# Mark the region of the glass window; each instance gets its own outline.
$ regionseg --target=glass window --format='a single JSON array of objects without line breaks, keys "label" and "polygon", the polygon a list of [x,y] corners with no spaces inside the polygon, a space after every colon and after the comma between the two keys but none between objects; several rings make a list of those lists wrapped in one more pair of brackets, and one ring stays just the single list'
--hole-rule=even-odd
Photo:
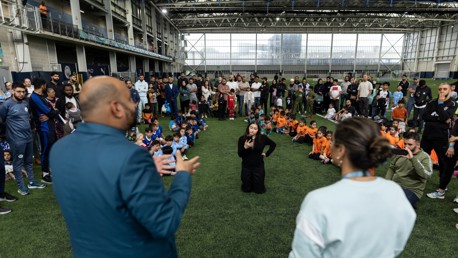
[{"label": "glass window", "polygon": [[402,47],[404,36],[404,34],[383,34],[382,47],[381,58],[391,58],[400,59],[402,54]]},{"label": "glass window", "polygon": [[308,47],[307,58],[309,59],[326,58],[330,59],[332,34],[309,34],[308,37]]},{"label": "glass window", "polygon": [[356,40],[357,35],[355,34],[334,34],[333,39],[333,45],[332,58],[335,59],[350,59],[355,58],[355,54]]},{"label": "glass window", "polygon": [[256,34],[232,34],[231,39],[232,40],[231,47],[231,58],[233,64],[246,64],[246,62],[240,62],[239,59],[251,59],[250,63],[254,65],[254,60],[256,56]]},{"label": "glass window", "polygon": [[224,60],[230,60],[230,34],[206,34],[206,56],[207,60],[214,59],[216,59],[226,63]]},{"label": "glass window", "polygon": [[305,60],[305,45],[303,45],[303,39],[307,39],[305,34],[283,34],[282,45],[282,52],[283,64],[295,65],[300,64],[304,64]]},{"label": "glass window", "polygon": [[279,65],[281,60],[281,34],[257,34],[257,65]]},{"label": "glass window", "polygon": [[365,58],[379,58],[381,34],[359,34],[358,37],[358,46],[356,55],[358,59]]}]

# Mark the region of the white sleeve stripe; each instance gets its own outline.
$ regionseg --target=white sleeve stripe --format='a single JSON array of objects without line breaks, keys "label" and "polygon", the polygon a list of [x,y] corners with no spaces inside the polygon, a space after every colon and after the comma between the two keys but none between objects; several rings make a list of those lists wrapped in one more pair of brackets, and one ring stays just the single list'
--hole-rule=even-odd
[{"label": "white sleeve stripe", "polygon": [[420,165],[424,171],[426,175],[431,176],[433,172],[432,163],[432,161],[428,154],[427,158],[428,156],[428,169],[425,168],[421,162],[417,159],[416,160]]},{"label": "white sleeve stripe", "polygon": [[320,247],[323,248],[325,247],[324,240],[322,236],[319,231],[304,218],[302,217],[303,218],[298,217],[297,225],[296,228],[301,231],[312,241]]}]

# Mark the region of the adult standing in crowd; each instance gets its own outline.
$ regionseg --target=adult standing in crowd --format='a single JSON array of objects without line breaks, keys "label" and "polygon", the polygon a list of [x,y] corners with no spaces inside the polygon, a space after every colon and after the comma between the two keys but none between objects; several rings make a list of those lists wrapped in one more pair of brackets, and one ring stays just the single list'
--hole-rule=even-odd
[{"label": "adult standing in crowd", "polygon": [[224,78],[222,78],[221,84],[218,85],[217,99],[218,103],[218,116],[220,121],[224,121],[226,119],[227,105],[227,98],[230,91],[229,87],[226,83],[226,79]]},{"label": "adult standing in crowd", "polygon": [[359,103],[359,107],[360,115],[361,115],[367,118],[369,115],[369,98],[371,95],[373,90],[373,86],[371,82],[369,81],[369,77],[366,73],[363,77],[363,81],[359,83],[358,90],[357,99],[356,99]]},{"label": "adult standing in crowd", "polygon": [[404,156],[400,155],[397,155],[391,160],[389,168],[385,177],[386,179],[391,180],[399,184],[402,188],[407,198],[413,207],[415,208],[417,203],[421,198],[428,179],[432,176],[433,170],[431,159],[428,154],[421,149],[420,144],[420,135],[416,133],[405,132],[403,136],[405,148],[408,154]]},{"label": "adult standing in crowd", "polygon": [[[248,124],[244,135],[239,138],[238,143],[238,154],[242,159],[242,167],[241,176],[242,184],[241,188],[243,192],[254,192],[258,194],[266,193],[265,182],[265,174],[264,159],[270,156],[275,149],[276,145],[270,138],[262,134],[259,125],[255,122]],[[263,152],[266,145],[270,147],[267,152]]]},{"label": "adult standing in crowd", "polygon": [[423,127],[423,114],[425,110],[427,103],[432,100],[432,93],[430,88],[426,85],[426,81],[424,80],[420,80],[418,87],[416,89],[414,96],[415,101],[413,119],[412,117],[414,127],[418,128],[417,132],[421,134]]},{"label": "adult standing in crowd", "polygon": [[347,100],[348,98],[351,102],[351,105],[356,108],[358,108],[357,102],[356,101],[358,93],[358,86],[359,84],[354,77],[350,78],[350,84],[347,89]]},{"label": "adult standing in crowd", "polygon": [[403,76],[402,74],[402,80],[398,83],[399,84],[397,85],[402,87],[402,91],[404,97],[405,96],[407,95],[407,91],[409,86],[409,82],[407,77],[408,76],[404,74]]},{"label": "adult standing in crowd", "polygon": [[348,75],[344,77],[344,81],[341,85],[342,95],[341,93],[340,102],[340,108],[343,108],[344,105],[346,100],[347,100],[347,94],[348,87],[351,85],[350,78]]},{"label": "adult standing in crowd", "polygon": [[259,76],[255,76],[254,82],[252,83],[250,87],[252,92],[253,92],[254,102],[255,107],[257,107],[260,103],[260,99],[261,95],[260,91],[261,83],[259,81]]},{"label": "adult standing in crowd", "polygon": [[456,160],[453,158],[454,154],[454,141],[449,143],[451,132],[452,120],[458,105],[450,99],[450,94],[451,88],[449,84],[445,83],[441,83],[438,87],[438,98],[431,101],[427,104],[423,114],[423,117],[425,124],[424,132],[421,141],[421,145],[424,151],[430,154],[433,149],[434,149],[438,157],[440,182],[436,191],[427,194],[427,197],[434,199],[445,199],[445,190],[450,180],[449,178],[453,173],[453,167],[455,166]]},{"label": "adult standing in crowd", "polygon": [[24,86],[26,87],[27,93],[27,98],[29,98],[33,92],[34,90],[34,86],[32,84],[30,79],[29,78],[25,78],[23,81]]},{"label": "adult standing in crowd", "polygon": [[407,114],[408,118],[409,118],[414,107],[415,103],[415,92],[418,85],[418,80],[419,79],[415,78],[413,79],[413,83],[409,84],[408,88],[407,89],[408,98],[407,103]]},{"label": "adult standing in crowd", "polygon": [[76,107],[76,109],[80,110],[80,106],[78,98],[75,95],[73,89],[75,88],[70,84],[68,84],[64,86],[64,94],[65,94],[62,98],[58,99],[57,98],[56,107],[59,111],[62,118],[66,119],[67,115],[67,110],[68,112],[66,105],[69,101],[70,102]]},{"label": "adult standing in crowd", "polygon": [[139,94],[140,100],[137,106],[137,123],[141,123],[142,121],[142,111],[148,102],[147,91],[148,93],[148,84],[144,79],[144,75],[140,74],[137,82],[135,82],[135,88]]},{"label": "adult standing in crowd", "polygon": [[270,105],[271,107],[276,105],[277,96],[276,98],[277,92],[277,80],[273,79],[271,83],[269,91],[270,93]]},{"label": "adult standing in crowd", "polygon": [[241,83],[239,83],[240,92],[241,96],[243,93],[243,98],[240,98],[244,101],[238,103],[239,107],[239,112],[240,116],[243,116],[243,105],[245,108],[245,116],[247,116],[249,115],[249,111],[246,102],[247,98],[250,93],[250,86],[248,82],[246,81],[246,77],[242,75],[242,79]]},{"label": "adult standing in crowd", "polygon": [[59,82],[60,80],[60,76],[58,72],[52,72],[50,76],[51,81],[47,84],[46,88],[50,88],[54,89],[57,98],[62,98],[60,97],[64,96],[64,85]]},{"label": "adult standing in crowd", "polygon": [[197,78],[194,83],[196,84],[197,88],[197,99],[200,101],[202,94],[202,87],[204,82],[201,74],[199,74],[198,73]]},{"label": "adult standing in crowd", "polygon": [[238,109],[237,113],[239,116],[243,116],[243,107],[245,90],[243,89],[242,88],[242,79],[241,75],[238,75],[237,77],[237,81],[238,87],[237,85],[238,90],[237,93],[237,99]]},{"label": "adult standing in crowd", "polygon": [[[148,152],[132,144],[125,139],[125,131],[135,125],[136,119],[135,115],[136,105],[131,100],[129,92],[119,80],[101,76],[87,81],[80,94],[82,113],[85,123],[79,125],[78,130],[56,143],[51,152],[51,159],[54,175],[54,192],[69,231],[73,255],[77,257],[98,257],[102,256],[117,257],[126,256],[141,257],[148,253],[158,257],[177,257],[175,239],[174,235],[178,228],[191,192],[191,176],[199,165],[197,157],[184,162],[178,152],[175,168],[177,172],[167,193],[158,171],[162,170],[168,156],[153,160]],[[81,160],[93,160],[97,159],[97,166],[92,162],[81,162]]]},{"label": "adult standing in crowd", "polygon": [[167,85],[165,85],[165,90],[164,88],[165,94],[165,98],[166,100],[170,105],[172,116],[177,116],[178,107],[177,106],[177,97],[179,94],[179,90],[176,84],[173,83],[173,77],[171,76],[169,76]]},{"label": "adult standing in crowd", "polygon": [[77,79],[77,75],[76,74],[72,74],[69,79],[67,83],[68,84],[70,84],[73,88],[73,95],[78,96],[81,90],[81,86],[78,81]]},{"label": "adult standing in crowd", "polygon": [[197,94],[198,90],[197,86],[194,82],[194,79],[190,77],[188,85],[186,86],[189,92],[189,99],[190,103],[193,103],[195,100],[195,104],[197,105],[199,101],[197,97]]},{"label": "adult standing in crowd", "polygon": [[137,90],[134,87],[133,89],[132,81],[130,80],[126,80],[125,82],[126,86],[128,89],[130,93],[132,99],[135,104],[136,102],[137,108],[140,101],[140,97]]},{"label": "adult standing in crowd", "polygon": [[[333,185],[309,192],[303,202],[296,220],[296,227],[290,257],[373,257],[375,253],[379,257],[396,257],[402,252],[414,226],[416,215],[400,186],[393,182],[373,176],[367,170],[385,161],[391,155],[391,147],[387,140],[380,135],[375,123],[365,118],[350,118],[343,121],[337,125],[332,144],[332,152],[333,162],[340,167],[342,179]],[[378,232],[375,236],[372,232]]]},{"label": "adult standing in crowd", "polygon": [[264,77],[263,76],[261,85],[259,89],[260,91],[260,105],[262,105],[264,110],[264,113],[267,113],[268,109],[269,90],[269,86],[266,77]]},{"label": "adult standing in crowd", "polygon": [[[6,124],[6,137],[9,144],[13,163],[13,172],[16,179],[16,183],[18,187],[18,193],[22,195],[29,195],[29,189],[41,189],[45,187],[45,185],[35,181],[33,170],[33,158],[32,154],[33,150],[33,140],[30,122],[29,106],[27,101],[25,100],[26,92],[25,86],[22,83],[16,82],[13,85],[13,93],[12,97],[0,105],[0,117]],[[29,182],[27,187],[24,183],[24,180],[22,174],[22,169],[24,166]]]},{"label": "adult standing in crowd", "polygon": [[[35,128],[32,127],[33,141],[33,155],[35,160],[35,164],[40,165],[41,165],[41,161],[39,152],[38,143],[38,136],[36,132]],[[26,89],[27,93],[27,98],[31,98],[30,97],[34,90],[34,86],[29,78],[25,78],[23,81],[23,83]]]},{"label": "adult standing in crowd", "polygon": [[[50,149],[56,140],[56,130],[55,126],[56,124],[55,120],[59,118],[60,111],[53,108],[47,100],[44,92],[46,89],[46,82],[40,78],[34,80],[35,89],[29,100],[29,105],[32,116],[32,121],[40,139],[41,151],[41,158],[42,182],[50,184],[52,183],[51,171],[49,165],[49,157]],[[67,85],[71,92],[73,89],[72,85]]]},{"label": "adult standing in crowd", "polygon": [[181,84],[179,89],[180,97],[180,106],[182,114],[187,114],[188,112],[189,105],[190,101],[190,93],[185,81],[181,81],[182,85]]},{"label": "adult standing in crowd", "polygon": [[180,75],[180,76],[177,81],[177,85],[182,85],[182,82],[185,81],[187,86],[188,82],[188,79],[186,77],[184,72],[183,71]]}]

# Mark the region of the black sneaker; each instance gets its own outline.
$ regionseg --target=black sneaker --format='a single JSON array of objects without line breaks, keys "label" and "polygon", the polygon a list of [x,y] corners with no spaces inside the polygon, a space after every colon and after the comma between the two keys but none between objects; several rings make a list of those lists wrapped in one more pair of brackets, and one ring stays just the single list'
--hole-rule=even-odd
[{"label": "black sneaker", "polygon": [[0,207],[0,215],[2,215],[10,213],[12,210],[8,208],[4,208]]},{"label": "black sneaker", "polygon": [[0,195],[0,201],[13,202],[17,200],[19,199],[17,198],[16,197],[11,195],[8,193],[4,192],[3,195]]},{"label": "black sneaker", "polygon": [[44,183],[48,184],[52,184],[52,179],[50,175],[49,174],[47,175],[42,177],[42,178],[41,182]]}]

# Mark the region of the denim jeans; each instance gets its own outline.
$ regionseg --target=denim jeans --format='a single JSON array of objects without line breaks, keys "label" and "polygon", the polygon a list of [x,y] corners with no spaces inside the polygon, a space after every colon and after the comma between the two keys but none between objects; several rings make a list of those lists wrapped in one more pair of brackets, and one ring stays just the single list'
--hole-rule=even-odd
[{"label": "denim jeans", "polygon": [[237,95],[237,99],[238,111],[239,116],[243,116],[243,110],[244,96],[242,95]]},{"label": "denim jeans", "polygon": [[403,188],[402,188],[409,202],[411,203],[412,207],[416,208],[416,204],[420,199],[411,191],[407,189]]}]

